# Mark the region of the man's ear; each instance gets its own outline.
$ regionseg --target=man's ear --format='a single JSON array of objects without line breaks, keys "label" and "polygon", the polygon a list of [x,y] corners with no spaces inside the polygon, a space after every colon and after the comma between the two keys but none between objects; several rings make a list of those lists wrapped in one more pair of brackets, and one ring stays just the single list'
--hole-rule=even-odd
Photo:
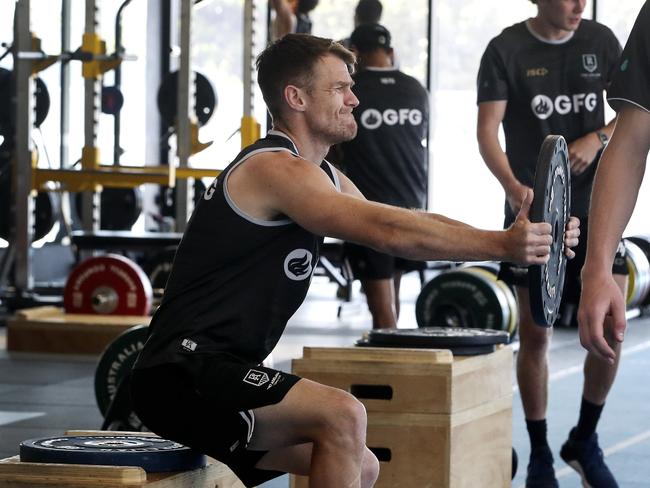
[{"label": "man's ear", "polygon": [[286,102],[290,109],[297,111],[302,112],[306,110],[306,101],[304,95],[304,91],[298,87],[294,85],[287,85],[284,89],[283,94]]}]

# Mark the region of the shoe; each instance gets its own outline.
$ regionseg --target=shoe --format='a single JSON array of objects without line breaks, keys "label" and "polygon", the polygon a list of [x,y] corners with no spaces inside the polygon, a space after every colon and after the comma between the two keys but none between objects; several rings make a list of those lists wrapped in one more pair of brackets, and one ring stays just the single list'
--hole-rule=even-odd
[{"label": "shoe", "polygon": [[583,487],[588,488],[619,488],[616,480],[604,461],[603,453],[598,444],[598,438],[595,432],[585,441],[574,440],[575,427],[569,435],[568,439],[561,448],[560,455],[565,462],[578,472],[582,480]]},{"label": "shoe", "polygon": [[559,488],[558,482],[555,476],[555,472],[553,466],[553,456],[547,445],[543,447],[537,447],[532,449],[529,462],[527,469],[526,488]]}]

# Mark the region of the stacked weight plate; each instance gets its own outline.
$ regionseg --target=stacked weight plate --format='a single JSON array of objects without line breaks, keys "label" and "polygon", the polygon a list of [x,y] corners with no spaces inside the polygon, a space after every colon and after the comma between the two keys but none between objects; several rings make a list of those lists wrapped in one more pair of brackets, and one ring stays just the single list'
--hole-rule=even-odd
[{"label": "stacked weight plate", "polygon": [[515,297],[511,289],[503,282],[496,279],[497,263],[485,263],[480,265],[465,266],[442,272],[424,286],[416,301],[416,318],[419,327],[430,327],[434,326],[491,329],[506,331],[513,337],[518,321],[518,310]]},{"label": "stacked weight plate", "polygon": [[626,301],[627,309],[644,308],[650,305],[650,241],[647,237],[639,236],[635,236],[624,239],[626,251],[626,261],[629,274],[628,279],[628,287]]}]

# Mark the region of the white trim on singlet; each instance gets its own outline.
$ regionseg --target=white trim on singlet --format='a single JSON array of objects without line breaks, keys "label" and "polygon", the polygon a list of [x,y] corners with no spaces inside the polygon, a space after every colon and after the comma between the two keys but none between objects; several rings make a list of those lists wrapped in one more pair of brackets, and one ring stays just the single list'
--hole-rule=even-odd
[{"label": "white trim on singlet", "polygon": [[300,155],[295,143],[288,135],[281,131],[276,129],[272,129],[267,132],[268,135],[271,135],[283,137],[289,140],[292,144],[296,155]]},{"label": "white trim on singlet", "polygon": [[650,113],[650,109],[647,108],[640,104],[628,99],[620,97],[612,97],[607,99],[608,102],[613,101],[620,101],[629,103],[644,110],[645,112]]},{"label": "white trim on singlet", "polygon": [[228,191],[227,185],[228,179],[233,170],[252,156],[265,152],[272,152],[285,151],[294,154],[292,150],[279,146],[277,147],[272,147],[262,148],[252,151],[235,163],[225,176],[223,184],[223,189],[225,200],[234,212],[241,217],[246,220],[257,225],[269,227],[287,225],[293,223],[292,219],[269,220],[261,219],[251,216],[239,208],[232,199]]},{"label": "white trim on singlet", "polygon": [[341,187],[340,182],[337,171],[336,170],[334,166],[326,160],[323,160],[329,167],[332,173],[333,181],[336,188],[340,193],[341,191]]},{"label": "white trim on singlet", "polygon": [[530,24],[532,19],[525,20],[525,25],[530,34],[534,37],[541,42],[548,44],[555,45],[560,45],[565,43],[572,39],[575,32],[571,31],[565,38],[554,40],[547,39],[543,37],[533,30]]},{"label": "white trim on singlet", "polygon": [[[277,146],[257,149],[247,154],[233,165],[224,178],[223,187],[224,196],[227,203],[235,213],[244,219],[257,225],[269,227],[288,225],[295,221],[289,219],[271,220],[259,219],[248,214],[238,207],[230,195],[227,186],[228,179],[232,171],[252,156],[265,152],[272,152],[285,151],[300,157],[295,144],[289,136],[278,130],[270,130],[267,134],[286,138],[291,142],[295,151],[281,146]],[[334,180],[334,184],[338,191],[341,191],[340,182],[335,168],[328,162],[324,160],[329,166]]]}]

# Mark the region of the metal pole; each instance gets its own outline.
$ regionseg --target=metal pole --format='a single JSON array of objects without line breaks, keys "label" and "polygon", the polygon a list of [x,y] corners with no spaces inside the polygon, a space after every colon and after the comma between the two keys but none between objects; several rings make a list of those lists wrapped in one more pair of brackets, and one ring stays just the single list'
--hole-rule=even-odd
[{"label": "metal pole", "polygon": [[[119,165],[122,150],[120,146],[121,120],[120,111],[117,111],[114,115],[114,135],[113,158],[113,165]],[[121,55],[124,50],[122,44],[122,13],[124,9],[132,0],[124,0],[116,15],[115,28],[115,48],[116,54]],[[114,71],[114,86],[119,90],[121,86],[121,64],[118,64]]]},{"label": "metal pole", "polygon": [[[430,97],[435,96],[436,83],[434,81],[434,76],[432,70],[434,46],[433,38],[434,34],[434,7],[433,0],[428,0],[427,25],[427,38],[428,42],[427,47],[426,85]],[[429,204],[429,192],[430,188],[429,181],[430,174],[431,154],[431,136],[432,126],[431,122],[434,120],[435,114],[430,109],[429,118],[429,122],[426,137],[426,200],[425,205],[428,210]]]},{"label": "metal pole", "polygon": [[[64,168],[68,167],[69,161],[69,143],[70,109],[68,101],[70,92],[70,78],[71,68],[70,63],[62,62],[60,66],[60,81],[61,85],[60,102],[60,131],[61,135],[60,144],[60,167]],[[71,31],[70,27],[71,23],[71,0],[62,0],[61,15],[62,22],[61,35],[61,52],[69,52],[71,48]]]},{"label": "metal pole", "polygon": [[254,118],[254,88],[253,84],[254,60],[254,53],[255,41],[254,37],[255,9],[255,0],[245,0],[244,7],[243,52],[243,115],[241,125],[241,144],[242,148],[251,144],[257,140],[260,136],[260,126]]},{"label": "metal pole", "polygon": [[32,152],[33,148],[31,135],[34,107],[34,84],[31,74],[31,60],[20,57],[20,53],[32,51],[30,19],[30,0],[18,0],[16,4],[14,32],[14,64],[16,107],[15,157],[13,159],[13,209],[14,221],[12,245],[15,250],[14,284],[18,294],[33,290],[32,257],[31,243],[33,236],[33,200],[30,196],[32,187]]},{"label": "metal pole", "polygon": [[[180,56],[177,82],[177,146],[178,164],[179,168],[188,167],[191,148],[190,118],[194,112],[194,85],[193,74],[191,70],[191,44],[192,0],[181,0],[180,45]],[[176,196],[175,203],[176,207],[175,222],[176,231],[181,233],[185,230],[188,218],[192,208],[192,204],[188,197],[188,181],[184,179],[176,179]]]},{"label": "metal pole", "polygon": [[[161,0],[161,15],[160,46],[159,56],[160,58],[160,82],[165,79],[170,72],[171,38],[171,0]],[[160,165],[169,165],[169,149],[168,138],[169,140],[168,128],[165,122],[160,117],[159,132],[160,143],[159,158]]]},{"label": "metal pole", "polygon": [[[84,146],[82,154],[82,169],[93,169],[98,162],[99,156],[97,146],[97,133],[98,115],[101,107],[100,88],[100,77],[95,77],[84,78]],[[99,215],[99,193],[91,190],[83,192],[82,201],[82,227],[84,231],[96,231],[100,228]],[[98,28],[98,8],[95,0],[86,0],[85,23],[85,35],[95,35]]]}]

